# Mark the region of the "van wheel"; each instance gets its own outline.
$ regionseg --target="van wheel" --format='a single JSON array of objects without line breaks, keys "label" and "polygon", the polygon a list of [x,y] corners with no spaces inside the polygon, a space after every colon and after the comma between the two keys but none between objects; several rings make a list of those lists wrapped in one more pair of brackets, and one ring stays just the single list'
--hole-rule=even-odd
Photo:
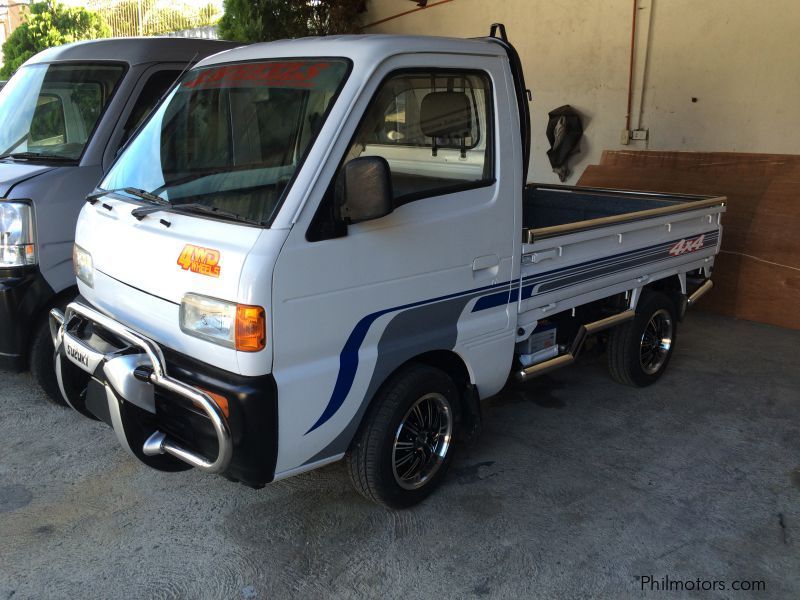
[{"label": "van wheel", "polygon": [[40,320],[33,337],[29,358],[30,371],[35,381],[45,393],[47,399],[54,404],[66,405],[59,388],[54,367],[54,348],[50,331],[48,317]]},{"label": "van wheel", "polygon": [[390,508],[405,508],[422,501],[440,484],[451,461],[459,398],[456,387],[450,377],[441,370],[424,365],[414,365],[397,374],[385,384],[376,397],[346,457],[354,487],[366,498]]},{"label": "van wheel", "polygon": [[677,316],[674,304],[665,294],[654,292],[643,296],[639,303],[635,318],[611,330],[608,339],[607,355],[610,374],[615,381],[628,385],[642,387],[655,383],[662,375],[667,367],[675,347],[677,328]]}]

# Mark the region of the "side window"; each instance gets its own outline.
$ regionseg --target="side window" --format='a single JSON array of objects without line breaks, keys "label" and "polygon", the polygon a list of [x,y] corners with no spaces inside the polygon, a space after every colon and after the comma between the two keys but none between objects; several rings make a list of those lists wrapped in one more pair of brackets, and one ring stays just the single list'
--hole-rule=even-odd
[{"label": "side window", "polygon": [[120,146],[125,144],[135,129],[143,122],[160,99],[176,80],[180,75],[182,71],[172,70],[160,70],[150,76],[143,86],[124,127],[124,131]]},{"label": "side window", "polygon": [[66,129],[63,103],[58,95],[41,94],[38,99],[36,108],[31,123],[29,137],[29,145],[44,146],[66,143]]},{"label": "side window", "polygon": [[399,73],[386,80],[373,98],[344,162],[360,156],[382,156],[390,165],[395,199],[398,204],[421,198],[488,183],[493,177],[491,121],[491,88],[488,76],[481,71],[416,71]]}]

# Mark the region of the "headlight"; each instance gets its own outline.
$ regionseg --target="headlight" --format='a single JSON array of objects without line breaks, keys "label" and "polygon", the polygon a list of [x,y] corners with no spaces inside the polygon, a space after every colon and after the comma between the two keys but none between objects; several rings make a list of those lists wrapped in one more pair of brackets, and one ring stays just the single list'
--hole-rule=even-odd
[{"label": "headlight", "polygon": [[33,216],[31,206],[27,204],[12,202],[0,202],[0,267],[10,267],[30,265],[35,265],[37,261],[35,249]]},{"label": "headlight", "polygon": [[264,308],[256,306],[242,305],[195,294],[185,294],[180,307],[180,326],[183,333],[240,351],[253,352],[263,349],[266,344],[266,321]]},{"label": "headlight", "polygon": [[93,260],[91,254],[76,244],[73,245],[73,266],[76,278],[92,288],[94,284],[94,276]]}]

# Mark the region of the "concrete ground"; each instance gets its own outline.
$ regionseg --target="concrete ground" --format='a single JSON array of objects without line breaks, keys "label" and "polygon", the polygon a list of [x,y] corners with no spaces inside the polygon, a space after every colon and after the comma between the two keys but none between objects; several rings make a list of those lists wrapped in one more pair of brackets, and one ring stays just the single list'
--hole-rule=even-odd
[{"label": "concrete ground", "polygon": [[[611,383],[601,356],[587,356],[579,364],[523,386],[512,386],[487,405],[484,432],[475,448],[462,448],[442,489],[418,508],[395,514],[368,503],[353,491],[340,464],[256,491],[196,472],[168,474],[146,470],[118,448],[111,430],[44,402],[26,375],[0,375],[0,598],[143,598],[492,597],[601,598],[658,597],[800,598],[800,333],[703,314],[692,314],[684,325],[670,370],[656,386],[639,391]],[[647,579],[714,583],[717,591],[651,592]],[[730,590],[735,581],[764,582],[765,590],[747,593]]]}]

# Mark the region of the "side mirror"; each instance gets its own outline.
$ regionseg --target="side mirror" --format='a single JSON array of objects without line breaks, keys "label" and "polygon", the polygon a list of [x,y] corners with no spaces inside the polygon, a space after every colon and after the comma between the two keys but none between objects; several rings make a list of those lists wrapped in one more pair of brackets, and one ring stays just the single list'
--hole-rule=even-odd
[{"label": "side mirror", "polygon": [[354,159],[345,164],[336,181],[336,202],[338,218],[347,223],[356,223],[380,218],[391,213],[394,207],[394,202],[390,168],[388,163],[383,157],[375,156],[368,156]]}]

